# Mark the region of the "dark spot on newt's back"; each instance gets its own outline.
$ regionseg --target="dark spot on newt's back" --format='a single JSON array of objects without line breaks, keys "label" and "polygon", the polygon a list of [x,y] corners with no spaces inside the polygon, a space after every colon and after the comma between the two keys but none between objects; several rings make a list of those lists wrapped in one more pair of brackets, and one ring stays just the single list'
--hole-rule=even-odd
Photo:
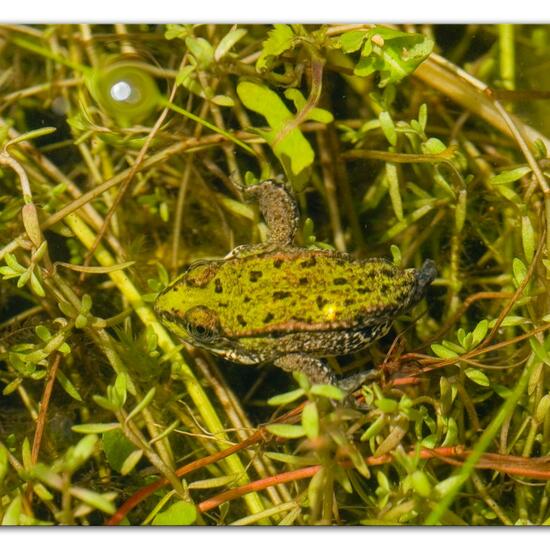
[{"label": "dark spot on newt's back", "polygon": [[273,291],[272,298],[275,300],[283,299],[287,298],[291,296],[291,293],[287,291],[275,291],[274,293]]},{"label": "dark spot on newt's back", "polygon": [[215,282],[215,292],[217,293],[221,293],[223,292],[223,288],[221,282],[222,281],[218,278],[216,278],[214,282]]},{"label": "dark spot on newt's back", "polygon": [[315,256],[310,256],[312,257],[307,260],[303,261],[300,263],[300,267],[313,267],[315,266],[317,262]]},{"label": "dark spot on newt's back", "polygon": [[250,270],[249,279],[252,282],[257,282],[262,276],[262,271],[253,271],[255,270],[251,271]]},{"label": "dark spot on newt's back", "polygon": [[308,278],[306,277],[301,277],[299,280],[299,284],[303,285],[307,285],[308,283]]},{"label": "dark spot on newt's back", "polygon": [[348,282],[346,278],[340,277],[333,279],[333,283],[336,285],[343,285],[347,283]]},{"label": "dark spot on newt's back", "polygon": [[321,309],[325,306],[324,305],[328,303],[328,300],[325,299],[321,296],[317,296],[316,298],[316,302],[319,309]]},{"label": "dark spot on newt's back", "polygon": [[244,327],[248,325],[247,324],[243,316],[239,314],[236,318],[240,325]]},{"label": "dark spot on newt's back", "polygon": [[275,268],[279,268],[283,265],[284,261],[283,260],[279,258],[279,259],[274,260],[273,264]]},{"label": "dark spot on newt's back", "polygon": [[274,316],[270,311],[265,317],[263,321],[263,323],[267,323],[271,322],[274,318]]}]

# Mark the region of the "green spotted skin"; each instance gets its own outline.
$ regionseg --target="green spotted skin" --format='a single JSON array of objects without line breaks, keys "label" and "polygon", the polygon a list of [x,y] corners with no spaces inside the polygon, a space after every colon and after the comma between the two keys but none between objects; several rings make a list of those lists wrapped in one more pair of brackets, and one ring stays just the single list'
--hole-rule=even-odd
[{"label": "green spotted skin", "polygon": [[[292,193],[280,182],[268,180],[242,190],[249,196],[256,198],[269,230],[269,238],[265,244],[237,247],[224,259],[215,261],[203,260],[192,264],[186,272],[170,284],[156,299],[155,310],[165,325],[182,340],[233,361],[248,364],[271,362],[287,371],[302,370],[314,383],[337,383],[333,372],[319,357],[351,353],[365,347],[388,331],[394,318],[417,304],[436,275],[435,264],[427,259],[420,270],[410,269],[403,270],[384,259],[357,260],[350,256],[332,251],[302,248],[292,245],[300,216]],[[347,380],[340,386],[350,389],[357,380]]]},{"label": "green spotted skin", "polygon": [[272,360],[283,353],[304,352],[322,356],[350,353],[367,345],[387,332],[394,317],[418,301],[419,285],[418,270],[402,270],[384,259],[356,260],[347,255],[329,251],[289,248],[266,253],[233,257],[220,261],[198,262],[190,267],[187,272],[173,282],[157,299],[156,308],[164,323],[183,340],[211,350],[239,362],[254,363]]}]

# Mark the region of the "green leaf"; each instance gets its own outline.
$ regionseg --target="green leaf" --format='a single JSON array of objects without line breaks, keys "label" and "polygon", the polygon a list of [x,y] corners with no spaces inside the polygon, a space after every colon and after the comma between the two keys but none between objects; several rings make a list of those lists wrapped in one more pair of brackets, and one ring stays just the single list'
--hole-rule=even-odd
[{"label": "green leaf", "polygon": [[[472,347],[473,343],[473,334],[471,333],[467,333],[463,339],[463,343],[464,351],[468,350]],[[452,350],[457,351],[458,354],[462,353],[462,350],[459,351],[452,343],[453,342],[448,342],[445,340],[443,340],[443,344],[447,347]]]},{"label": "green leaf", "polygon": [[121,473],[126,460],[137,449],[126,437],[120,429],[116,429],[102,433],[102,444],[105,455],[110,466],[115,470]]},{"label": "green leaf", "polygon": [[123,463],[120,469],[120,473],[123,475],[128,475],[135,467],[143,455],[143,450],[137,449],[131,453],[126,459]]},{"label": "green leaf", "polygon": [[453,351],[459,355],[465,352],[465,347],[469,344],[471,344],[472,336],[469,332],[467,335],[466,333],[463,340],[464,342],[464,346],[461,346],[453,342],[446,340],[442,340],[442,345],[449,350]]},{"label": "green leaf", "polygon": [[432,351],[439,357],[445,359],[451,359],[459,356],[458,355],[455,351],[453,351],[442,345],[438,344],[432,344],[431,347]]},{"label": "green leaf", "polygon": [[192,25],[168,24],[167,23],[166,28],[164,35],[167,40],[171,40],[176,38],[185,39],[192,31]]},{"label": "green leaf", "polygon": [[396,412],[398,408],[398,402],[392,399],[386,398],[381,398],[383,399],[378,399],[374,401],[375,406],[379,408],[382,412],[390,414]]},{"label": "green leaf", "polygon": [[[334,119],[333,114],[324,109],[318,108],[312,108],[307,114],[306,120],[312,120],[327,124],[331,123]],[[307,102],[301,91],[295,88],[290,88],[285,90],[284,94],[286,98],[291,100],[294,104],[297,112],[301,111],[305,107]]]},{"label": "green leaf", "polygon": [[2,391],[2,395],[6,396],[12,393],[20,386],[23,381],[23,379],[19,377],[17,378],[16,378],[6,385]]},{"label": "green leaf", "polygon": [[495,185],[500,185],[514,182],[518,180],[526,175],[533,170],[528,166],[523,166],[510,170],[504,171],[497,175],[492,177],[488,180],[490,184]]},{"label": "green leaf", "polygon": [[487,333],[489,325],[488,320],[484,319],[478,323],[475,328],[473,332],[473,340],[472,345],[475,346],[479,344],[485,337]]},{"label": "green leaf", "polygon": [[516,288],[519,287],[527,275],[527,269],[524,263],[518,258],[514,258],[512,264],[514,279],[515,284]]},{"label": "green leaf", "polygon": [[146,407],[147,407],[154,397],[156,391],[156,387],[152,387],[145,396],[127,416],[126,421],[127,422],[142,411]]},{"label": "green leaf", "polygon": [[294,46],[295,35],[290,26],[285,24],[275,24],[273,30],[269,31],[268,38],[262,43],[262,52],[256,63],[256,69],[260,72],[269,69],[274,58],[280,55]]},{"label": "green leaf", "polygon": [[58,491],[63,491],[63,478],[58,474],[53,471],[51,467],[46,465],[42,463],[38,463],[34,465],[30,473],[32,477],[41,481],[48,486]]},{"label": "green leaf", "polygon": [[268,405],[273,406],[285,405],[286,404],[291,403],[303,396],[305,393],[304,389],[301,388],[282,394],[273,397],[268,400]]},{"label": "green leaf", "polygon": [[216,95],[209,100],[213,102],[213,103],[220,106],[233,107],[235,104],[234,100],[229,96],[225,95]]},{"label": "green leaf", "polygon": [[265,427],[269,432],[277,436],[289,439],[301,438],[305,435],[305,431],[302,425],[298,425],[276,424],[272,424]]},{"label": "green leaf", "polygon": [[344,53],[351,53],[359,50],[361,47],[367,35],[366,31],[349,31],[342,34],[339,39],[339,44],[341,48]]},{"label": "green leaf", "polygon": [[113,403],[108,399],[102,396],[98,395],[93,395],[92,398],[95,403],[101,407],[110,411],[115,412],[119,409],[118,405],[117,405]]},{"label": "green leaf", "polygon": [[36,335],[43,341],[48,343],[51,338],[51,333],[48,328],[43,325],[37,325],[35,328],[35,331]]},{"label": "green leaf", "polygon": [[496,189],[500,195],[514,204],[520,209],[524,204],[523,200],[514,190],[507,186],[503,185],[496,185]]},{"label": "green leaf", "polygon": [[93,508],[101,511],[106,514],[111,515],[115,513],[116,509],[113,503],[108,500],[102,495],[93,491],[84,488],[71,486],[69,490],[70,494]]},{"label": "green leaf", "polygon": [[540,342],[534,337],[529,338],[529,343],[536,356],[544,363],[547,365],[550,365],[550,357],[544,345]]},{"label": "green leaf", "polygon": [[547,394],[542,397],[537,406],[535,413],[535,420],[539,423],[543,423],[550,409],[550,394]]},{"label": "green leaf", "polygon": [[397,142],[397,135],[394,123],[392,117],[388,111],[382,111],[379,115],[378,120],[379,118],[380,126],[384,134],[390,145],[395,146]]},{"label": "green leaf", "polygon": [[211,44],[204,38],[189,36],[185,39],[185,43],[189,51],[193,56],[197,62],[198,66],[202,68],[207,68],[214,60],[214,50]]},{"label": "green leaf", "polygon": [[86,327],[88,323],[88,318],[80,313],[76,316],[75,323],[75,328],[80,329],[82,329]]},{"label": "green leaf", "polygon": [[233,475],[228,475],[216,477],[210,477],[189,483],[188,488],[190,490],[198,490],[211,489],[219,487],[226,486],[229,484],[234,483],[239,476],[239,474],[231,474]]},{"label": "green leaf", "polygon": [[5,260],[7,265],[14,271],[21,274],[25,272],[26,268],[19,264],[16,259],[15,256],[10,253],[6,253],[4,257]]},{"label": "green leaf", "polygon": [[302,414],[302,425],[304,430],[307,437],[311,439],[318,437],[319,433],[319,416],[317,406],[315,402],[308,402],[304,407]]},{"label": "green leaf", "polygon": [[396,163],[387,162],[385,166],[385,176],[392,205],[396,218],[400,221],[404,221],[404,216],[402,202],[399,180]]},{"label": "green leaf", "polygon": [[232,47],[247,34],[247,30],[240,28],[242,29],[233,29],[228,32],[222,39],[219,43],[215,50],[214,54],[214,58],[216,62],[220,61],[224,56],[228,54]]},{"label": "green leaf", "polygon": [[123,371],[117,374],[114,386],[114,391],[115,389],[118,399],[117,403],[121,408],[125,404],[127,397],[127,389],[128,377]]},{"label": "green leaf", "polygon": [[267,132],[258,131],[272,147],[273,151],[283,166],[289,179],[295,179],[311,166],[314,160],[314,150],[298,128],[294,128],[286,133],[282,139],[277,136],[284,131],[288,124],[293,121],[294,116],[276,93],[263,84],[254,82],[244,81],[237,85],[237,93],[240,99],[247,108],[262,115],[266,119],[271,130]]},{"label": "green leaf", "polygon": [[466,333],[465,331],[462,327],[457,330],[456,335],[461,347],[465,348],[465,341]]},{"label": "green leaf", "polygon": [[20,276],[19,275],[19,273],[8,266],[4,266],[0,267],[0,275],[2,275],[4,280],[6,280]]},{"label": "green leaf", "polygon": [[427,122],[428,112],[427,105],[428,104],[424,103],[419,107],[418,122],[423,132],[425,130]]},{"label": "green leaf", "polygon": [[529,263],[533,260],[536,248],[535,232],[529,216],[524,215],[521,222],[522,234],[522,242],[524,254],[527,261]]},{"label": "green leaf", "polygon": [[196,521],[197,515],[197,511],[195,505],[191,503],[182,501],[178,501],[170,506],[167,510],[156,515],[152,522],[152,525],[174,526],[177,525],[191,525]]},{"label": "green leaf", "polygon": [[422,497],[425,498],[429,497],[432,489],[431,484],[426,474],[422,471],[417,470],[411,474],[411,483],[414,491]]},{"label": "green leaf", "polygon": [[40,483],[35,483],[37,484],[33,484],[33,490],[38,497],[43,501],[45,502],[50,501],[52,501],[54,498],[53,494],[49,491],[48,491],[44,485]]},{"label": "green leaf", "polygon": [[346,394],[340,388],[330,385],[318,384],[312,386],[310,391],[314,395],[336,400],[341,401],[345,398]]},{"label": "green leaf", "polygon": [[65,376],[63,372],[59,369],[57,373],[57,380],[66,393],[70,396],[77,401],[82,401],[82,398],[76,388],[69,379]]},{"label": "green leaf", "polygon": [[313,476],[308,486],[308,499],[310,508],[313,510],[319,509],[321,505],[324,494],[325,481],[326,479],[325,468],[321,467]]},{"label": "green leaf", "polygon": [[59,351],[65,355],[67,355],[71,353],[71,349],[67,342],[64,342],[58,349]]},{"label": "green leaf", "polygon": [[180,70],[176,78],[176,85],[180,85],[184,87],[194,94],[202,97],[204,94],[203,90],[201,86],[196,79],[196,67],[192,65],[187,65]]},{"label": "green leaf", "polygon": [[363,434],[360,439],[361,441],[365,441],[369,440],[377,435],[383,428],[386,424],[386,418],[382,415],[380,415],[367,429]]},{"label": "green leaf", "polygon": [[8,147],[15,144],[20,142],[38,138],[47,135],[51,134],[57,131],[57,127],[44,127],[24,133],[13,139],[8,142],[5,147]]},{"label": "green leaf", "polygon": [[31,450],[30,445],[29,438],[25,437],[22,444],[22,452],[21,450],[23,466],[26,470],[30,470],[32,466]]},{"label": "green leaf", "polygon": [[429,138],[426,142],[422,143],[422,151],[427,154],[435,155],[440,154],[447,149],[444,143],[440,140],[436,138]]},{"label": "green leaf", "polygon": [[392,83],[396,83],[414,72],[418,65],[426,59],[432,51],[434,44],[432,40],[422,34],[408,33],[381,27],[376,27],[367,32],[368,39],[363,47],[360,60],[354,71],[358,76],[366,76],[375,71],[380,71],[380,79],[379,86],[384,87]]},{"label": "green leaf", "polygon": [[436,434],[431,434],[421,440],[421,446],[424,447],[432,449],[435,448],[436,444],[437,444],[438,438]]},{"label": "green leaf", "polygon": [[120,427],[120,423],[91,423],[87,424],[83,424],[72,426],[72,430],[77,433],[94,434],[102,433],[117,429]]},{"label": "green leaf", "polygon": [[[380,70],[383,66],[379,59],[371,55],[365,57],[361,57],[354,69],[354,74],[361,77],[366,77],[373,73],[377,70]],[[370,40],[368,43],[370,44]]]},{"label": "green leaf", "polygon": [[467,368],[464,372],[467,377],[475,383],[481,386],[488,387],[490,386],[490,382],[487,376],[481,370],[473,368]]},{"label": "green leaf", "polygon": [[458,485],[459,487],[462,483],[461,477],[458,475],[453,475],[438,483],[435,487],[435,491],[438,497],[441,498],[445,496],[448,492],[453,490]]},{"label": "green leaf", "polygon": [[[528,319],[522,316],[510,315],[505,317],[499,327],[519,326],[531,323]],[[493,328],[496,324],[497,319],[494,319],[489,322],[488,328]],[[544,322],[544,317],[543,320]]]},{"label": "green leaf", "polygon": [[45,297],[45,292],[38,278],[33,271],[30,278],[31,287],[33,291],[37,296],[41,297]]},{"label": "green leaf", "polygon": [[20,276],[17,283],[17,287],[19,288],[23,288],[27,283],[29,279],[33,273],[33,267],[31,266]]},{"label": "green leaf", "polygon": [[273,460],[297,466],[304,466],[313,465],[318,463],[318,459],[313,456],[298,456],[289,454],[273,452],[264,452],[265,456]]},{"label": "green leaf", "polygon": [[300,387],[306,391],[310,389],[311,385],[308,377],[304,373],[299,371],[296,371],[292,373],[293,378],[296,380]]},{"label": "green leaf", "polygon": [[400,266],[402,262],[402,256],[400,248],[397,245],[393,244],[390,247],[390,251],[392,255],[392,260],[395,265]]},{"label": "green leaf", "polygon": [[333,472],[334,477],[337,482],[343,489],[346,493],[351,494],[353,493],[353,487],[350,480],[347,472],[342,466],[338,465],[334,465]]},{"label": "green leaf", "polygon": [[72,458],[75,462],[75,469],[88,460],[94,452],[98,442],[98,437],[94,434],[90,434],[82,438],[72,450],[71,454]]},{"label": "green leaf", "polygon": [[8,452],[4,445],[0,444],[0,487],[1,487],[8,470]]},{"label": "green leaf", "polygon": [[456,444],[458,440],[458,428],[455,418],[449,417],[446,423],[446,435],[444,440],[440,446],[445,447],[451,446]]},{"label": "green leaf", "polygon": [[2,526],[8,526],[21,525],[21,517],[22,507],[21,496],[17,495],[11,502],[8,506],[3,516],[2,521]]}]

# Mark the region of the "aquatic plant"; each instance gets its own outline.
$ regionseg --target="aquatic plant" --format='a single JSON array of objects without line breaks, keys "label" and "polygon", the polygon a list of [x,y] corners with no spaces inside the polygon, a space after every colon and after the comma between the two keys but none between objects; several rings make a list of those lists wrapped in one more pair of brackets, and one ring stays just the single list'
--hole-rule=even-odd
[{"label": "aquatic plant", "polygon": [[[548,59],[548,26],[478,25],[454,26],[306,25],[0,25],[0,301],[0,514],[3,524],[345,524],[405,524],[480,525],[547,524],[550,437],[548,249],[550,217],[546,73],[539,70]],[[329,361],[338,374],[371,368],[377,380],[361,388],[351,405],[333,386],[313,385],[301,375],[294,378],[268,366],[258,369],[234,365],[173,340],[150,308],[157,293],[195,258],[222,257],[237,244],[260,242],[266,235],[255,206],[242,202],[239,187],[280,174],[294,186],[305,221],[299,235],[303,246],[331,247],[361,257],[385,256],[406,267],[419,267],[426,257],[435,260],[440,274],[423,302],[368,351]]]}]

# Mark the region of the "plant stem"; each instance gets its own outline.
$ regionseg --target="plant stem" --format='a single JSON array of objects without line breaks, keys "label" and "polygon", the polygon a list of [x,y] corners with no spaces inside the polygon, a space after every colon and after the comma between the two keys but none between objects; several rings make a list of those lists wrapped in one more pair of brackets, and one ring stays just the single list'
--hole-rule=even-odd
[{"label": "plant stem", "polygon": [[498,24],[499,36],[500,71],[502,87],[508,90],[513,90],[515,87],[515,55],[514,32],[514,25],[510,24]]}]

